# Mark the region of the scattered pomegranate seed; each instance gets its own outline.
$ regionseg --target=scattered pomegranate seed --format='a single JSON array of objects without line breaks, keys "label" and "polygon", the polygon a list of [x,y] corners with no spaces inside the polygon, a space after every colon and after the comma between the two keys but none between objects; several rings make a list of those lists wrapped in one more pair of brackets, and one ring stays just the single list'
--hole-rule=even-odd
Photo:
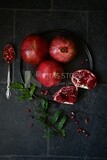
[{"label": "scattered pomegranate seed", "polygon": [[43,90],[42,92],[41,90],[41,94],[44,94]]},{"label": "scattered pomegranate seed", "polygon": [[31,129],[34,125],[34,123],[30,123],[29,126]]},{"label": "scattered pomegranate seed", "polygon": [[89,133],[86,133],[85,136],[88,137],[89,137]]},{"label": "scattered pomegranate seed", "polygon": [[[76,125],[77,130],[76,128],[76,130],[79,134],[81,132],[85,134],[86,138],[87,136],[88,138],[89,134],[85,129],[80,128],[79,123],[79,121],[78,121],[74,112],[71,112],[71,117],[70,118],[75,121],[73,121]],[[85,121],[85,123],[88,123],[89,120],[86,116]]]},{"label": "scattered pomegranate seed", "polygon": [[81,127],[80,129],[79,127],[76,131],[79,133],[82,131]]},{"label": "scattered pomegranate seed", "polygon": [[31,110],[29,108],[25,111],[30,112],[31,112]]},{"label": "scattered pomegranate seed", "polygon": [[78,122],[76,119],[75,124],[79,124],[79,120]]},{"label": "scattered pomegranate seed", "polygon": [[41,94],[44,95],[48,95],[49,91],[48,90],[44,91],[42,89]]},{"label": "scattered pomegranate seed", "polygon": [[73,112],[71,112],[71,115],[75,115],[75,113]]},{"label": "scattered pomegranate seed", "polygon": [[44,93],[44,95],[48,95],[48,91],[47,89]]},{"label": "scattered pomegranate seed", "polygon": [[86,124],[90,123],[89,122],[89,118],[86,117],[84,121],[85,121]]},{"label": "scattered pomegranate seed", "polygon": [[74,119],[75,119],[75,116],[73,115],[69,118]]},{"label": "scattered pomegranate seed", "polygon": [[83,129],[82,132],[85,133],[87,132]]}]

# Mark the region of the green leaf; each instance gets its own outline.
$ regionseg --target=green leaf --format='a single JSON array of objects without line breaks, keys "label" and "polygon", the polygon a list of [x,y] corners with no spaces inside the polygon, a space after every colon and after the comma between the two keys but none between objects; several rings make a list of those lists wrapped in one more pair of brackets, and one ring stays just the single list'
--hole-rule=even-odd
[{"label": "green leaf", "polygon": [[20,100],[23,100],[28,99],[28,97],[26,96],[21,95],[23,96],[18,96],[19,101]]},{"label": "green leaf", "polygon": [[57,122],[62,112],[61,110],[57,110],[57,112],[56,110],[53,116],[52,115],[51,123],[54,124]]},{"label": "green leaf", "polygon": [[30,93],[31,98],[32,97],[34,93],[36,86],[33,84],[31,84]]},{"label": "green leaf", "polygon": [[65,136],[66,138],[66,133],[65,129],[61,129],[60,132],[64,138]]},{"label": "green leaf", "polygon": [[60,131],[62,129],[64,125],[67,120],[67,116],[63,116],[59,123],[58,122],[58,126],[57,126]]},{"label": "green leaf", "polygon": [[14,89],[19,89],[19,90],[24,88],[24,85],[22,83],[16,82],[14,83],[13,83],[9,86]]},{"label": "green leaf", "polygon": [[42,110],[46,111],[48,108],[49,107],[48,102],[47,100],[42,98],[40,101],[40,106],[42,109]]}]

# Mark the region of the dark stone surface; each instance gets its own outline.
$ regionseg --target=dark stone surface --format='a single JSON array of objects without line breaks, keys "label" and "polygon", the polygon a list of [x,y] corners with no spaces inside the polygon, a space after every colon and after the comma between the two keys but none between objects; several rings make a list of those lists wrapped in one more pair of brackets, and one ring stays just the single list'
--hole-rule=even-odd
[{"label": "dark stone surface", "polygon": [[103,83],[107,83],[107,68],[106,70],[107,66],[107,19],[106,21],[107,17],[107,12],[101,12],[103,13],[97,12],[90,12],[89,15],[89,45],[92,52],[92,54],[94,62],[94,69],[98,76],[98,81]]},{"label": "dark stone surface", "polygon": [[4,62],[3,57],[3,52],[4,46],[8,43],[13,43],[13,11],[6,11],[0,10],[0,82],[6,82],[7,66],[8,65]]},{"label": "dark stone surface", "polygon": [[[5,158],[4,157],[0,158],[0,160],[74,160],[76,159],[72,157],[66,157],[68,158],[64,157],[9,157]],[[76,160],[84,160],[84,158],[77,158]]]},{"label": "dark stone surface", "polygon": [[90,122],[89,131],[90,129],[90,137],[87,142],[86,153],[87,157],[92,157],[107,158],[107,124],[107,106],[106,108],[107,100],[106,95],[107,85],[98,85],[91,93],[91,97],[89,97],[90,99],[90,104],[87,109],[87,111],[93,114],[93,116]]},{"label": "dark stone surface", "polygon": [[80,11],[87,10],[97,10],[101,11],[99,10],[107,11],[107,4],[106,0],[104,1],[105,0],[100,1],[102,0],[74,0],[76,1],[72,0],[54,0],[53,3],[53,7],[54,9],[63,10],[82,10]]},{"label": "dark stone surface", "polygon": [[[17,1],[12,1],[1,0],[0,3],[0,68],[0,160],[68,160],[66,159],[75,160],[107,160],[107,113],[107,100],[106,96],[107,90],[107,11],[107,2],[102,0],[96,0],[90,1],[82,0],[78,1],[66,0],[49,0]],[[55,29],[62,29],[66,30],[71,31],[81,37],[88,45],[90,49],[94,62],[94,71],[98,78],[98,84],[96,88],[92,90],[88,90],[83,93],[79,98],[77,103],[73,106],[61,105],[56,107],[63,109],[70,114],[71,111],[76,110],[81,110],[81,113],[89,117],[89,121],[88,125],[84,124],[83,120],[80,116],[80,126],[84,128],[89,132],[90,136],[87,138],[82,134],[77,134],[75,126],[72,122],[68,126],[68,136],[65,140],[60,137],[56,137],[52,139],[44,139],[43,136],[44,130],[43,126],[34,119],[35,123],[33,128],[28,127],[29,123],[34,121],[30,119],[30,115],[26,111],[27,108],[31,106],[31,105],[28,101],[24,102],[20,102],[17,98],[18,92],[14,91],[12,92],[12,96],[10,100],[5,99],[7,66],[3,61],[2,57],[4,45],[8,43],[14,43],[16,50],[16,55],[17,57],[14,64],[14,81],[21,81],[20,72],[20,55],[19,51],[21,42],[25,36],[34,33],[38,33]]]},{"label": "dark stone surface", "polygon": [[[76,134],[75,128],[73,128],[72,124],[69,126],[70,134],[67,139],[64,140],[59,138],[56,138],[49,141],[49,153],[50,155],[54,155],[61,156],[61,155],[66,156],[64,155],[75,156],[75,158],[78,154],[78,156],[87,158],[90,157],[90,159],[94,157],[99,158],[106,158],[107,156],[107,133],[106,135],[107,129],[106,125],[107,123],[107,109],[106,105],[107,101],[106,94],[107,85],[99,85],[92,91],[90,91],[82,96],[79,105],[78,103],[78,107],[80,107],[81,113],[82,115],[82,113],[89,117],[89,124],[87,125],[83,125],[82,123],[83,128],[86,128],[90,135],[89,137],[85,137],[84,134]],[[76,107],[75,105],[75,109],[77,109]]]},{"label": "dark stone surface", "polygon": [[[32,120],[30,117],[29,113],[25,112],[28,107],[31,107],[29,103],[27,102],[20,102],[17,97],[19,95],[15,92],[12,92],[12,95],[10,100],[6,100],[5,95],[5,85],[0,84],[0,127],[0,156],[5,155],[46,155],[47,151],[47,140],[43,138],[43,129],[41,125],[35,120],[37,119]],[[31,123],[34,122],[34,126],[33,128],[29,128],[29,124]]]},{"label": "dark stone surface", "polygon": [[24,0],[1,0],[0,3],[0,8],[16,8],[21,9],[19,8],[28,9],[50,9],[51,7],[51,1],[49,0],[33,0],[29,1],[29,0],[28,1]]}]

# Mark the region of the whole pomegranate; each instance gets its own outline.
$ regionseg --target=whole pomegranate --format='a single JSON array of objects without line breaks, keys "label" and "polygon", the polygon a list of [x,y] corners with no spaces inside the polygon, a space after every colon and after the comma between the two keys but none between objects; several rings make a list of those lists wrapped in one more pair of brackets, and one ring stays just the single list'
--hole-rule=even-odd
[{"label": "whole pomegranate", "polygon": [[77,50],[76,43],[72,40],[65,37],[60,36],[56,36],[52,41],[50,45],[49,52],[53,59],[57,60],[57,61],[65,63],[70,61],[74,58],[77,53]]},{"label": "whole pomegranate", "polygon": [[26,37],[23,41],[21,45],[20,53],[23,60],[27,63],[33,65],[38,64],[42,61],[43,61],[46,56],[47,56],[48,52],[48,43],[41,37],[37,35],[30,35]]},{"label": "whole pomegranate", "polygon": [[42,84],[47,87],[50,87],[58,85],[61,81],[62,79],[63,73],[63,69],[61,65],[55,61],[53,60],[47,60],[42,62],[41,62],[39,66],[37,67],[36,74],[36,79]]}]

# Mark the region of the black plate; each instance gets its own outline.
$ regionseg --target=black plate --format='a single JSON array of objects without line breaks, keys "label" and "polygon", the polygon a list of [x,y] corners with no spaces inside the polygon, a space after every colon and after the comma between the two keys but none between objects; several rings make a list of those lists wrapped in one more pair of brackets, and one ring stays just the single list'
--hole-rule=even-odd
[{"label": "black plate", "polygon": [[[55,92],[63,86],[67,85],[71,85],[73,83],[70,81],[69,74],[76,70],[81,69],[87,69],[92,70],[93,68],[93,64],[91,54],[86,44],[76,35],[70,32],[63,30],[51,30],[53,31],[49,31],[42,33],[40,33],[41,36],[49,42],[56,36],[59,35],[72,39],[76,42],[78,49],[78,53],[76,57],[71,61],[69,63],[63,64],[64,69],[65,73],[65,77],[66,77],[58,86],[49,88],[48,87],[49,95],[46,97],[50,99]],[[40,93],[40,90],[47,90],[47,88],[43,86],[37,81],[36,81],[34,77],[35,73],[35,67],[34,69],[31,65],[27,64],[21,59],[20,68],[21,77],[24,83],[25,83],[25,73],[29,74],[30,71],[32,76],[31,81],[31,83],[35,83],[38,87],[39,88],[40,88],[38,93]],[[81,90],[80,88],[80,94],[84,93],[83,92],[82,88]],[[25,72],[26,71],[28,72]]]}]

